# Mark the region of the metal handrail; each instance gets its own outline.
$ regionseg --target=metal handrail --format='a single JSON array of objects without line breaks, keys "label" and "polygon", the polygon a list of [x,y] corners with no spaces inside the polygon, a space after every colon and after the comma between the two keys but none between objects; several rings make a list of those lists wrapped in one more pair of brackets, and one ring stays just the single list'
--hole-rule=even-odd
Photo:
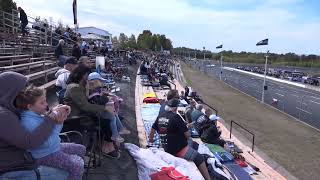
[{"label": "metal handrail", "polygon": [[209,107],[210,108],[215,111],[216,116],[218,116],[218,110],[217,110],[211,106],[204,102],[201,103]]},{"label": "metal handrail", "polygon": [[[10,27],[10,28],[19,29],[19,27],[13,26],[17,24],[18,25],[20,24],[18,16],[13,17],[18,19],[18,21],[12,20],[13,13],[10,13],[0,10],[0,13],[6,14],[12,17],[10,18],[12,19],[9,19],[4,16],[3,19],[8,21],[14,24],[14,25],[6,23],[3,25]],[[44,32],[37,30],[41,35],[48,35],[45,33],[51,33],[51,35],[49,37],[53,38],[51,39],[59,40],[59,39],[54,37],[54,35],[55,35],[61,38],[61,37],[65,37],[62,35],[60,35],[55,32],[51,29],[47,27],[45,27],[46,31],[47,32]],[[72,42],[74,43],[78,42],[71,39],[72,38],[67,38],[67,40]],[[11,10],[16,13],[16,16],[18,13],[18,11],[13,9]],[[34,20],[35,21],[36,19],[36,18],[29,16],[27,17],[30,18]],[[35,24],[35,22],[29,22],[32,24]],[[39,36],[37,36],[41,38],[43,37]]]},{"label": "metal handrail", "polygon": [[168,82],[174,85],[174,89],[176,90],[176,84],[169,80],[168,81]]},{"label": "metal handrail", "polygon": [[232,130],[233,124],[235,124],[239,126],[241,128],[246,131],[250,134],[251,134],[253,138],[252,139],[252,149],[251,147],[252,153],[254,151],[255,137],[255,135],[251,132],[245,128],[243,126],[232,120],[231,119],[230,132],[230,138],[231,140]]}]

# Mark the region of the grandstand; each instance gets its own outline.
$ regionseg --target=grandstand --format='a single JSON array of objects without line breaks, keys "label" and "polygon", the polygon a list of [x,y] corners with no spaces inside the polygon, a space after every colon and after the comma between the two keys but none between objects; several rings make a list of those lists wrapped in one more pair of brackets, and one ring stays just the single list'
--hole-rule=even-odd
[{"label": "grandstand", "polygon": [[[86,173],[84,178],[91,179],[137,179],[145,172],[141,172],[141,164],[137,163],[138,159],[130,148],[134,144],[145,150],[149,143],[147,138],[148,134],[146,126],[142,117],[144,94],[149,93],[154,93],[158,99],[165,100],[165,94],[169,91],[164,88],[146,86],[142,84],[142,76],[138,76],[138,66],[129,66],[125,60],[113,57],[112,59],[119,69],[126,69],[125,75],[136,81],[129,83],[121,81],[116,83],[121,90],[118,95],[125,98],[126,104],[123,105],[121,115],[126,119],[125,124],[133,133],[128,137],[126,147],[120,146],[122,153],[121,158],[117,160],[113,160],[100,156],[101,148],[98,143],[91,147],[86,158]],[[50,25],[43,31],[31,28],[28,35],[23,37],[20,31],[20,25],[17,11],[13,10],[12,13],[0,11],[0,36],[1,40],[0,51],[0,72],[13,71],[18,72],[28,77],[30,82],[45,89],[49,89],[54,88],[55,83],[55,79],[54,75],[59,68],[57,65],[57,59],[54,55],[54,42],[60,39],[59,35],[54,32],[56,26]],[[283,175],[266,163],[266,160],[253,151],[253,147],[248,146],[236,137],[229,138],[229,131],[222,123],[218,123],[223,132],[222,137],[227,140],[232,141],[236,145],[243,150],[243,156],[249,164],[257,166],[260,170],[255,170],[252,174],[240,175],[238,176],[237,172],[246,173],[237,164],[233,164],[237,170],[230,170],[229,166],[230,179],[295,179],[288,174]],[[179,92],[184,90],[183,77],[178,60],[164,58],[168,63],[171,70],[174,74],[175,79],[173,81],[174,86]],[[192,171],[189,177],[202,177],[193,163],[188,163]],[[54,93],[48,93],[50,104],[56,104],[57,100]],[[67,46],[67,55],[70,55],[71,47]],[[203,144],[199,138],[194,138],[199,144]],[[90,54],[93,57],[97,56],[97,51]],[[144,56],[151,58],[152,56],[147,53]],[[192,173],[200,175],[200,176],[191,176]],[[156,172],[150,167],[150,172]],[[146,59],[142,56],[138,60]],[[67,40],[73,42],[72,38]],[[130,152],[131,156],[129,154],[124,148]],[[225,169],[228,169],[225,163]]]}]

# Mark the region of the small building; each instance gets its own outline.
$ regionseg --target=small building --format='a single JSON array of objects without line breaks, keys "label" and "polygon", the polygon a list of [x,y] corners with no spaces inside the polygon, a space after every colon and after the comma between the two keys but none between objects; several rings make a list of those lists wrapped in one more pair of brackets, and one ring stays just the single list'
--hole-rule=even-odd
[{"label": "small building", "polygon": [[[95,40],[101,40],[105,42],[106,46],[110,49],[112,49],[112,34],[105,30],[101,29],[91,26],[89,27],[79,27],[77,31],[77,32],[81,34],[82,37],[92,37],[94,41]],[[93,37],[97,37],[98,38],[93,38]]]}]

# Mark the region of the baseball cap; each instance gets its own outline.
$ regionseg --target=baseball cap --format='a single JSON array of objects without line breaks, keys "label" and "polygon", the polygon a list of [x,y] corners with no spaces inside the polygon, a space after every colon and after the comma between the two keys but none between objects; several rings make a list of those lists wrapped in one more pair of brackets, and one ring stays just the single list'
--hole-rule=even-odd
[{"label": "baseball cap", "polygon": [[98,80],[105,81],[108,79],[104,79],[100,74],[96,72],[93,72],[88,75],[88,79],[89,81],[94,80]]},{"label": "baseball cap", "polygon": [[209,119],[213,121],[215,121],[219,119],[220,117],[217,116],[213,114],[209,116]]},{"label": "baseball cap", "polygon": [[65,64],[75,64],[73,65],[77,64],[77,60],[73,57],[69,57],[71,58],[67,58],[65,62]]},{"label": "baseball cap", "polygon": [[167,106],[172,107],[178,107],[180,103],[180,100],[175,98],[170,100],[169,100],[167,104]]}]

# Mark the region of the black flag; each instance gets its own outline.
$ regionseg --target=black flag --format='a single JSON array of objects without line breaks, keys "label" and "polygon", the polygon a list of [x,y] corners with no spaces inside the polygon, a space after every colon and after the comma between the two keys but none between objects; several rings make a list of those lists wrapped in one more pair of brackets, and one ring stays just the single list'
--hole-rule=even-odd
[{"label": "black flag", "polygon": [[255,45],[257,46],[264,45],[268,45],[268,39],[265,39],[260,41]]},{"label": "black flag", "polygon": [[74,23],[76,26],[77,22],[77,0],[73,0],[73,9]]},{"label": "black flag", "polygon": [[222,43],[221,45],[217,46],[216,49],[219,49],[223,47]]}]

